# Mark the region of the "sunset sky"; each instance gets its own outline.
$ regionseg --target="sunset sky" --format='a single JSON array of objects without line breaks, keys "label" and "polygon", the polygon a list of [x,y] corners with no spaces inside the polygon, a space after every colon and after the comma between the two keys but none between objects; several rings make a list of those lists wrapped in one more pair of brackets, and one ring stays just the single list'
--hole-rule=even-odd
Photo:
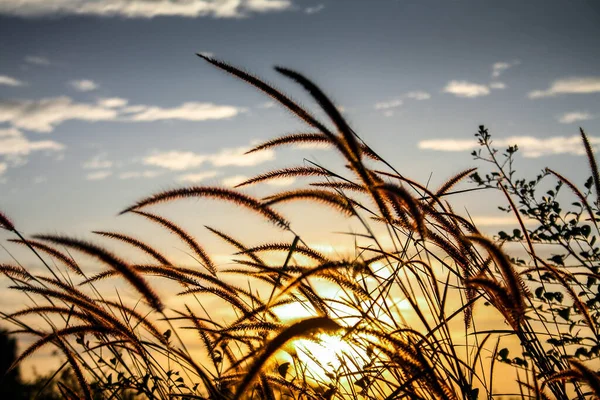
[{"label": "sunset sky", "polygon": [[[290,67],[315,80],[335,100],[358,133],[405,175],[434,184],[465,168],[476,165],[469,153],[475,146],[473,135],[481,123],[489,126],[498,146],[517,143],[522,149],[518,167],[528,177],[549,165],[582,184],[587,172],[577,131],[581,125],[600,146],[600,9],[598,1],[507,0],[491,2],[476,0],[437,1],[417,0],[0,0],[0,207],[25,233],[56,232],[81,235],[94,229],[131,225],[114,216],[133,201],[160,190],[190,184],[230,184],[281,165],[301,165],[304,158],[327,165],[336,160],[320,149],[289,149],[252,156],[241,156],[252,143],[306,128],[256,90],[200,60],[195,52],[209,53],[267,79],[309,107],[315,106],[300,88],[272,70],[275,65]],[[494,204],[468,203],[469,210],[483,221],[495,216]],[[266,192],[282,188],[265,186]],[[198,211],[199,225],[206,223]]]}]

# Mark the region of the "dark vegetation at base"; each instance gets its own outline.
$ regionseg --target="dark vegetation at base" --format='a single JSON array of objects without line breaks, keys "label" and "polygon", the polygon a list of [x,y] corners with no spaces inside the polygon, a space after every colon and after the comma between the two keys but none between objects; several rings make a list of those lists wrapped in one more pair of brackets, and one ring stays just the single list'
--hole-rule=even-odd
[{"label": "dark vegetation at base", "polygon": [[[126,261],[103,245],[59,235],[38,235],[26,240],[10,220],[0,213],[0,226],[16,235],[15,243],[28,247],[46,266],[50,275],[34,275],[19,265],[1,264],[0,270],[12,283],[12,289],[30,296],[33,305],[4,317],[22,333],[36,336],[35,342],[18,356],[15,365],[50,343],[63,354],[70,381],[56,385],[64,398],[128,398],[132,392],[146,398],[243,399],[483,399],[513,396],[522,399],[593,399],[600,395],[598,319],[600,312],[598,173],[593,151],[583,129],[581,135],[592,173],[582,189],[550,168],[531,180],[518,177],[514,169],[516,145],[501,152],[494,148],[489,131],[482,125],[476,135],[482,149],[472,154],[491,168],[487,173],[471,169],[455,174],[436,190],[409,179],[381,157],[353,131],[333,103],[315,84],[300,74],[282,67],[276,70],[305,88],[331,121],[326,124],[278,90],[246,72],[214,59],[202,56],[208,62],[258,88],[307,124],[311,131],[283,136],[257,146],[251,152],[297,143],[328,144],[343,157],[343,173],[313,163],[267,172],[239,185],[244,186],[287,177],[317,179],[304,188],[281,191],[261,199],[247,195],[240,189],[196,186],[164,191],[139,201],[123,211],[157,223],[188,246],[198,264],[190,266],[175,264],[161,251],[128,234],[97,232],[107,240],[117,240],[141,250],[153,263],[140,265]],[[152,205],[192,198],[205,198],[232,203],[264,218],[289,236],[290,242],[249,244],[212,226],[208,230],[236,249],[234,267],[218,267],[197,240],[177,224],[147,210]],[[293,223],[275,209],[280,204],[306,200],[358,221],[363,231],[350,233],[356,240],[355,255],[336,259],[312,249],[293,229]],[[496,191],[519,226],[510,233],[500,232],[496,241],[486,238],[469,219],[454,212],[451,202],[457,184],[468,178],[479,188]],[[339,354],[337,367],[315,354],[301,357],[298,339],[318,343],[335,336],[351,349]],[[101,280],[117,278],[129,284],[142,298],[137,305],[105,298],[95,285]],[[181,309],[169,309],[148,279],[149,275],[178,283],[182,289],[177,295],[190,299]],[[290,303],[303,305],[313,315],[300,321],[284,322],[275,310]],[[107,268],[90,277],[71,252],[86,254]],[[203,299],[220,299],[232,312],[229,321],[205,308]],[[192,354],[181,335],[192,330],[203,347],[203,355]],[[326,296],[315,284],[324,281],[336,288],[336,296]],[[247,278],[247,286],[231,284],[230,276]],[[507,247],[519,243],[522,255],[511,255]],[[269,261],[267,254],[282,253],[284,262]],[[489,319],[492,314],[500,323],[488,327]],[[515,389],[507,389],[506,381],[516,381]],[[556,182],[545,190],[549,178]],[[322,376],[311,369],[322,367]],[[28,317],[40,317],[34,325]],[[559,196],[569,204],[562,207]]]}]

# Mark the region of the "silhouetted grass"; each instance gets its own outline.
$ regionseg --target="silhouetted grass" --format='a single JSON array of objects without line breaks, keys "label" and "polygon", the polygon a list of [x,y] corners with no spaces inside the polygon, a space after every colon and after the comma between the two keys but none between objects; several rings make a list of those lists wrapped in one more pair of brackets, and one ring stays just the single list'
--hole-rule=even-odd
[{"label": "silhouetted grass", "polygon": [[[596,368],[600,350],[598,332],[600,296],[598,292],[600,251],[596,245],[598,205],[589,199],[592,184],[599,185],[593,151],[582,130],[583,141],[593,172],[585,192],[553,170],[560,183],[540,199],[535,192],[544,175],[530,181],[517,179],[512,170],[515,147],[509,148],[501,161],[484,126],[476,135],[483,149],[473,155],[491,164],[492,171],[483,178],[473,168],[456,174],[434,191],[401,174],[358,137],[335,106],[315,84],[299,73],[281,67],[276,70],[304,87],[331,120],[324,123],[278,89],[233,66],[205,56],[199,57],[261,90],[306,123],[315,132],[295,133],[258,144],[250,153],[290,144],[328,144],[343,157],[347,176],[338,175],[321,165],[287,167],[263,173],[238,185],[244,187],[271,180],[299,177],[319,179],[306,186],[257,198],[235,189],[197,186],[169,190],[144,198],[124,210],[155,222],[186,244],[198,265],[181,265],[140,238],[117,232],[94,232],[137,249],[152,258],[153,264],[134,264],[99,244],[57,235],[35,235],[36,241],[24,239],[12,222],[0,212],[0,227],[17,234],[17,243],[27,246],[48,268],[52,276],[33,275],[19,265],[0,265],[0,272],[12,281],[11,290],[26,294],[31,302],[21,310],[4,316],[20,332],[37,338],[19,357],[20,362],[50,343],[62,352],[76,378],[59,386],[64,398],[125,398],[133,392],[144,398],[251,399],[488,399],[504,396],[534,399],[593,398],[600,395],[600,380]],[[260,216],[290,237],[290,242],[263,241],[252,245],[210,226],[207,230],[235,249],[235,265],[222,269],[199,241],[174,222],[145,210],[153,205],[200,197],[226,201]],[[362,230],[353,233],[356,245],[353,256],[333,257],[311,248],[294,230],[294,222],[275,210],[280,203],[306,201],[358,221]],[[468,177],[480,187],[500,190],[520,227],[510,235],[501,231],[496,241],[481,234],[471,220],[455,213],[450,202],[453,188]],[[135,305],[108,296],[97,286],[107,278],[128,282],[141,297]],[[164,280],[178,284],[182,307],[168,307],[171,297],[155,289]],[[95,258],[107,269],[90,277],[77,259],[78,252]],[[576,201],[568,212],[560,208],[556,198],[563,182],[575,193]],[[505,252],[503,243],[524,243],[525,260]],[[280,309],[293,305],[304,308],[310,317],[295,320]],[[540,246],[556,246],[562,253],[549,255]],[[534,219],[539,227],[526,231],[525,219]],[[323,350],[309,350],[312,343]]]}]

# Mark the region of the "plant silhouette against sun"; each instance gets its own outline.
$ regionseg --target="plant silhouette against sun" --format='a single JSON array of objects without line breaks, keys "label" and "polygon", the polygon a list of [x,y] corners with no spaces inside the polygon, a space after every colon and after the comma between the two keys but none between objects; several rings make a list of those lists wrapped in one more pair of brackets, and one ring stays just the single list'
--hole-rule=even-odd
[{"label": "plant silhouette against sun", "polygon": [[[484,151],[475,155],[490,162],[495,169],[483,179],[472,168],[458,173],[434,190],[398,172],[355,133],[332,102],[314,83],[295,71],[277,67],[277,72],[303,86],[330,120],[324,123],[285,94],[256,77],[219,60],[200,55],[205,61],[259,89],[305,123],[309,131],[285,135],[255,146],[249,153],[295,144],[326,144],[343,157],[343,172],[313,163],[265,172],[240,184],[237,189],[197,186],[167,190],[142,199],[122,212],[143,218],[164,228],[187,246],[197,263],[186,266],[132,234],[117,232],[94,232],[103,238],[134,247],[151,262],[142,264],[129,261],[103,245],[59,235],[39,235],[27,240],[4,214],[0,214],[0,225],[17,236],[13,243],[26,246],[45,264],[51,275],[34,275],[21,265],[1,264],[0,270],[11,282],[11,289],[29,297],[30,306],[3,316],[22,333],[37,337],[20,355],[17,364],[50,343],[60,350],[77,379],[77,385],[61,388],[66,398],[92,398],[91,381],[103,398],[123,398],[134,390],[141,398],[254,399],[480,399],[510,395],[522,398],[592,398],[600,394],[600,380],[586,360],[598,360],[598,290],[596,205],[555,172],[548,171],[573,190],[578,200],[575,212],[563,214],[555,201],[558,189],[536,202],[534,194],[541,177],[532,182],[514,180],[512,165],[516,146],[508,149],[505,161],[499,161],[484,127],[477,134]],[[224,267],[215,263],[196,237],[174,222],[147,210],[154,205],[192,198],[210,199],[240,207],[270,223],[288,241],[272,242],[253,237],[251,244],[215,227],[206,229],[236,250],[234,263]],[[312,248],[294,230],[294,222],[276,210],[281,204],[300,201],[321,205],[358,223],[353,256],[331,257]],[[500,188],[514,211],[513,197],[520,205],[517,215],[522,230],[500,234],[500,244],[482,235],[471,221],[455,213],[449,201],[453,188],[468,176],[483,188]],[[247,186],[290,177],[311,179],[309,185],[256,198],[241,191]],[[127,284],[140,296],[137,303],[107,296],[99,285],[114,278]],[[334,340],[342,344],[332,360],[323,360],[299,343],[330,343]],[[180,308],[169,307],[168,298],[156,289],[162,279],[179,288]],[[527,261],[512,257],[501,246],[506,241],[526,242]],[[309,316],[292,322],[281,318],[282,307],[301,306]],[[561,247],[560,257],[547,257],[535,247],[546,240]],[[524,218],[539,218],[540,228],[528,232],[524,227]],[[515,368],[513,379],[495,372],[501,367]],[[498,311],[481,315],[476,309],[486,304]],[[105,268],[90,275],[89,259]]]}]

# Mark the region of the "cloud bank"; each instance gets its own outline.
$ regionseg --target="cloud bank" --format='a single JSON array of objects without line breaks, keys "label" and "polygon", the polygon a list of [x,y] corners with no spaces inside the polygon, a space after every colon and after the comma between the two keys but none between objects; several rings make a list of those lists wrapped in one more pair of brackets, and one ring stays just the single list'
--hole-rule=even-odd
[{"label": "cloud bank", "polygon": [[535,99],[548,97],[552,97],[564,94],[588,94],[600,92],[600,77],[571,77],[557,80],[552,83],[548,89],[544,90],[537,90],[529,92],[527,96],[531,99]]},{"label": "cloud bank", "polygon": [[198,121],[228,119],[246,111],[244,108],[226,105],[217,105],[210,103],[187,102],[175,107],[168,108],[155,106],[139,105],[125,107],[128,103],[127,99],[115,98],[100,99],[96,104],[90,103],[80,103],[67,96],[48,98],[33,100],[0,100],[0,123],[8,123],[17,128],[43,133],[50,133],[59,125],[65,122],[75,120],[91,122],[104,121],[139,122],[150,122],[162,120],[176,120]]},{"label": "cloud bank", "polygon": [[573,111],[575,112],[570,112],[562,114],[557,118],[560,123],[567,124],[576,122],[590,120],[596,117],[588,112],[582,111]]},{"label": "cloud bank", "polygon": [[[544,138],[539,138],[528,136],[516,136],[504,138],[498,138],[494,139],[494,145],[499,148],[517,144],[521,153],[524,157],[531,158],[536,158],[544,156],[563,154],[580,155],[586,154],[579,135],[575,135],[570,137],[560,136]],[[451,152],[461,152],[475,149],[480,147],[475,139],[434,139],[420,141],[418,144],[418,149]],[[600,145],[600,137],[589,137],[590,144],[595,148]]]},{"label": "cloud bank", "polygon": [[13,128],[7,129],[0,129],[0,156],[25,156],[33,152],[40,151],[60,151],[66,147],[62,144],[51,140],[35,141],[31,141],[20,131]]},{"label": "cloud bank", "polygon": [[509,62],[497,62],[492,65],[492,77],[494,78],[498,78],[503,73],[507,70],[515,66],[520,64],[520,61],[516,60],[515,61]]},{"label": "cloud bank", "polygon": [[205,163],[211,163],[214,167],[237,166],[253,166],[275,159],[275,153],[272,149],[249,154],[244,153],[250,149],[249,147],[238,147],[236,148],[225,148],[214,154],[201,154],[190,152],[171,150],[173,151],[157,152],[144,158],[141,162],[146,165],[164,168],[174,171],[181,171],[188,170],[199,167]]},{"label": "cloud bank", "polygon": [[5,0],[0,2],[0,14],[24,17],[38,17],[64,15],[85,15],[103,17],[150,18],[164,16],[194,18],[203,17],[226,18],[239,18],[255,13],[263,13],[287,10],[293,5],[291,0],[157,0]]},{"label": "cloud bank", "polygon": [[72,87],[72,88],[78,91],[82,92],[86,92],[95,90],[99,88],[98,84],[92,80],[87,79],[83,79],[81,80],[73,80],[67,83]]},{"label": "cloud bank", "polygon": [[453,80],[448,82],[443,91],[454,95],[458,97],[469,98],[473,98],[490,95],[490,89],[485,85],[474,83],[467,81],[463,81]]},{"label": "cloud bank", "polygon": [[24,82],[12,77],[4,75],[0,75],[0,85],[10,86],[12,87],[23,86]]}]

